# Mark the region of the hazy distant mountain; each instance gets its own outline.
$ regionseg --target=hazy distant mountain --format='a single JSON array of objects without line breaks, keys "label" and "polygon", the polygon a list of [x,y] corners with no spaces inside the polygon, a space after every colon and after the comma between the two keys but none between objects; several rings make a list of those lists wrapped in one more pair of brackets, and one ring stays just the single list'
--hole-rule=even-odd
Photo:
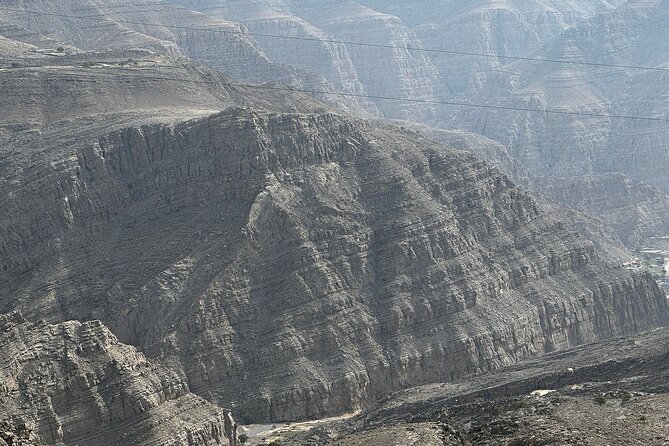
[{"label": "hazy distant mountain", "polygon": [[[349,1],[305,0],[281,1],[263,0],[241,5],[238,1],[198,0],[178,0],[182,4],[221,18],[238,21],[249,29],[262,49],[272,60],[293,65],[323,76],[346,93],[358,95],[385,96],[424,100],[434,100],[438,76],[436,68],[424,53],[399,49],[347,45],[339,41],[364,42],[385,45],[391,43],[398,46],[422,47],[416,35],[397,17],[371,9],[358,2]],[[369,112],[378,112],[387,117],[422,120],[435,118],[435,110],[433,105],[373,99],[357,99]],[[276,34],[311,39],[306,41],[275,38]]]},{"label": "hazy distant mountain", "polygon": [[454,96],[466,97],[479,89],[489,75],[489,71],[505,65],[510,61],[499,56],[510,56],[523,57],[530,56],[544,45],[550,42],[568,28],[587,18],[621,4],[623,0],[608,1],[598,0],[588,1],[490,0],[444,1],[422,0],[411,2],[376,0],[363,0],[362,2],[379,10],[397,15],[414,30],[425,48],[449,51],[485,54],[492,57],[477,57],[468,55],[427,53],[438,70],[440,88],[438,94],[440,99],[445,100]]},{"label": "hazy distant mountain", "polygon": [[[512,160],[532,176],[574,177],[623,173],[635,181],[655,185],[669,193],[667,138],[664,122],[595,118],[432,104],[428,101],[454,101],[496,106],[638,116],[667,116],[662,96],[667,74],[661,71],[516,60],[512,58],[571,60],[608,65],[637,65],[661,68],[669,57],[666,41],[662,36],[668,2],[578,1],[426,1],[410,2],[365,0],[340,2],[260,0],[243,4],[230,0],[181,0],[181,3],[221,19],[244,23],[269,58],[322,76],[372,114],[403,119],[447,129],[463,129],[479,133],[504,144]],[[359,97],[367,95],[427,100],[427,104]],[[400,47],[395,49],[353,45],[345,42],[359,42]],[[651,220],[665,221],[665,214],[649,209]],[[637,215],[642,221],[629,220],[626,225],[645,225],[646,215]],[[609,214],[596,215],[615,227],[621,221],[607,221]],[[302,37],[310,40],[280,39],[275,35]],[[402,46],[442,51],[402,50]],[[659,231],[669,230],[669,222],[664,229],[653,225]]]},{"label": "hazy distant mountain", "polygon": [[33,44],[33,49],[55,49],[60,46],[66,47],[69,53],[80,51],[122,51],[140,48],[167,56],[186,57],[219,70],[232,77],[249,82],[263,82],[276,81],[286,85],[311,89],[320,92],[312,95],[345,110],[358,113],[362,112],[355,99],[330,94],[338,89],[319,74],[308,73],[293,66],[274,62],[269,59],[251,36],[246,33],[240,24],[198,13],[168,2],[129,2],[122,0],[107,0],[103,2],[88,0],[34,0],[22,2],[12,0],[1,5],[0,14],[0,35],[15,42]]},{"label": "hazy distant mountain", "polygon": [[[669,2],[633,1],[616,10],[598,15],[565,31],[551,43],[534,55],[539,58],[566,59],[602,64],[629,65],[666,68],[665,71],[603,66],[588,66],[522,61],[513,63],[493,73],[477,93],[469,98],[471,102],[590,113],[655,117],[667,117],[666,101],[661,98],[669,92],[669,45],[660,37],[664,32],[664,24],[669,17]],[[611,119],[582,116],[557,116],[534,113],[452,109],[449,116],[445,116],[444,125],[463,127],[480,132],[510,147],[515,158],[532,171],[542,175],[569,176],[597,173],[622,172],[637,180],[648,182],[669,191],[669,153],[666,142],[669,138],[669,128],[666,123],[629,119]]]}]

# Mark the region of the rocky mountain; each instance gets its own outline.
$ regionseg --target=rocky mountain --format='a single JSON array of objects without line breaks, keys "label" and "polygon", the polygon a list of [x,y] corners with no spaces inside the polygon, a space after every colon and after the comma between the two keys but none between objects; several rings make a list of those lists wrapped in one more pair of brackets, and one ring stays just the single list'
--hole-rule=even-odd
[{"label": "rocky mountain", "polygon": [[569,178],[561,178],[536,180],[530,185],[531,189],[547,197],[554,203],[561,203],[585,213],[598,216],[610,226],[626,246],[643,246],[650,238],[669,233],[669,196],[662,190],[642,182],[635,181],[622,174],[611,174]]},{"label": "rocky mountain", "polygon": [[[4,353],[3,399],[0,414],[21,435],[32,432],[47,444],[234,444],[232,413],[243,422],[312,418],[359,409],[399,389],[436,382],[449,382],[550,352],[666,324],[669,320],[667,298],[649,274],[633,273],[605,261],[591,242],[567,228],[560,218],[494,166],[452,146],[456,143],[501,164],[509,150],[481,136],[438,132],[441,142],[393,124],[354,117],[276,83],[256,85],[236,81],[212,69],[248,57],[262,71],[279,67],[239,24],[160,2],[149,4],[63,0],[54,3],[33,1],[11,4],[36,6],[46,13],[32,18],[1,8],[5,29],[26,29],[32,37],[6,33],[0,80],[0,291]],[[305,3],[285,3],[285,8],[332,35],[370,26],[377,35],[412,43],[414,35],[395,18],[362,6],[330,7],[325,17]],[[408,78],[392,77],[395,87],[414,80],[408,95],[429,91],[424,62],[413,65],[405,50],[391,64],[406,64]],[[238,43],[180,34],[183,24],[238,30],[219,34]],[[338,47],[338,51],[355,65],[373,61],[372,54]],[[350,74],[348,88],[370,88],[364,76]],[[104,17],[104,26],[87,30],[83,15]],[[418,115],[426,111],[399,109],[392,112]],[[165,24],[155,31],[141,19]],[[287,67],[288,72],[304,74],[304,69]]]},{"label": "rocky mountain", "polygon": [[[234,408],[244,419],[279,420],[318,416],[353,409],[392,390],[425,382],[448,380],[545,352],[666,322],[667,301],[653,280],[604,265],[590,244],[569,231],[496,170],[468,155],[429,141],[414,132],[331,114],[296,114],[233,108],[183,123],[138,125],[87,138],[79,133],[80,144],[45,150],[60,161],[44,163],[39,156],[4,186],[5,207],[0,244],[4,309],[20,308],[28,317],[53,321],[101,319],[120,340],[186,374],[191,391],[211,401]],[[38,206],[22,207],[36,197],[51,197]]]},{"label": "rocky mountain", "polygon": [[[669,57],[660,27],[667,12],[667,1],[599,2],[442,2],[441,8],[419,8],[412,2],[371,2],[373,7],[397,15],[415,31],[425,47],[452,51],[491,54],[499,57],[475,57],[467,55],[429,53],[438,71],[446,76],[451,92],[442,91],[440,98],[460,97],[469,102],[498,106],[562,110],[585,113],[664,117],[667,111],[661,98],[665,83],[664,68]],[[603,220],[628,246],[637,247],[650,237],[667,234],[667,175],[666,126],[659,122],[619,119],[588,118],[583,116],[563,117],[521,112],[501,112],[441,106],[442,127],[465,129],[483,134],[504,144],[503,158],[497,163],[506,171],[521,175],[513,177],[534,191]],[[557,60],[576,60],[600,65],[588,66],[508,59],[504,56]],[[644,66],[657,69],[643,70],[623,66]],[[522,176],[535,178],[527,182]],[[464,35],[474,38],[457,38]]]},{"label": "rocky mountain", "polygon": [[365,114],[355,100],[339,95],[337,89],[327,80],[318,74],[308,73],[293,66],[271,61],[255,41],[240,24],[216,18],[187,9],[166,1],[160,1],[147,4],[141,1],[107,0],[100,2],[89,0],[34,0],[26,1],[12,0],[3,3],[0,12],[0,35],[15,42],[33,45],[32,51],[52,51],[62,46],[69,53],[99,51],[127,51],[139,48],[166,56],[182,56],[220,71],[229,76],[251,83],[276,82],[313,91],[313,96],[347,111]]},{"label": "rocky mountain", "polygon": [[[219,18],[243,23],[270,58],[324,76],[343,92],[354,96],[403,97],[428,101],[453,101],[514,108],[549,109],[582,113],[578,116],[492,110],[374,99],[359,104],[371,112],[448,129],[465,129],[491,138],[505,145],[510,161],[535,178],[554,177],[587,183],[592,176],[624,175],[636,183],[636,190],[645,190],[649,184],[668,192],[666,181],[667,160],[663,122],[590,117],[586,115],[665,116],[664,101],[656,99],[664,84],[662,67],[667,56],[663,42],[658,40],[667,2],[651,1],[594,0],[585,2],[543,1],[398,2],[394,1],[317,2],[263,0],[242,5],[235,1],[180,0],[182,4]],[[648,220],[665,221],[664,211],[647,207],[623,225],[648,227]],[[621,225],[620,219],[606,212],[593,214],[616,231]],[[536,61],[531,59],[586,61],[593,66]],[[622,237],[631,248],[641,240],[637,230],[634,237]],[[641,66],[656,68],[647,71],[626,67]],[[608,194],[607,199],[616,202],[617,196]],[[568,202],[579,197],[565,197]]]},{"label": "rocky mountain", "polygon": [[[347,111],[411,120],[444,128],[460,128],[482,134],[506,145],[513,160],[535,176],[571,177],[622,173],[635,180],[669,190],[663,175],[667,163],[662,122],[607,119],[583,116],[557,116],[531,112],[491,111],[433,104],[429,101],[462,101],[494,106],[548,109],[600,114],[663,116],[663,101],[654,101],[663,81],[663,71],[613,67],[609,65],[661,67],[666,58],[662,43],[653,40],[666,8],[665,2],[592,0],[587,2],[529,1],[418,2],[371,1],[319,2],[264,0],[245,3],[214,0],[180,0],[181,7],[163,1],[148,6],[110,1],[103,4],[69,0],[44,4],[31,0],[30,4],[10,4],[52,13],[41,16],[5,11],[1,13],[11,25],[2,34],[23,41],[47,38],[75,48],[96,49],[148,47],[162,52],[182,54],[238,78],[253,82],[274,80],[307,90],[318,98]],[[513,59],[585,60],[590,66]],[[104,15],[105,24],[93,26],[83,13]],[[404,98],[426,102],[402,102],[385,97]],[[122,38],[113,38],[123,28]]]},{"label": "rocky mountain", "polygon": [[26,322],[19,312],[0,316],[0,344],[2,351],[0,358],[0,417],[12,420],[15,432],[0,433],[0,440],[9,445],[37,444],[136,445],[231,445],[237,442],[237,426],[228,412],[191,393],[185,375],[152,362],[134,348],[120,343],[109,330],[98,321],[84,323],[71,321],[53,325]]},{"label": "rocky mountain", "polygon": [[[321,75],[346,94],[357,96],[360,104],[368,111],[392,118],[424,120],[433,120],[436,111],[434,105],[381,99],[385,97],[395,97],[433,101],[438,77],[436,69],[424,53],[401,48],[423,47],[415,33],[405,26],[398,17],[380,12],[355,1],[296,0],[288,1],[263,0],[241,5],[238,1],[200,0],[179,0],[180,4],[223,19],[237,21],[246,26],[266,54],[273,60],[299,67],[309,72]],[[367,42],[368,46],[350,45],[345,42]],[[377,46],[392,44],[398,48],[385,48]],[[289,36],[288,40],[276,36]],[[367,99],[359,96],[374,96]]]},{"label": "rocky mountain", "polygon": [[629,248],[643,246],[659,234],[669,233],[669,197],[663,191],[620,174],[580,177],[553,178],[536,176],[527,171],[520,162],[511,155],[509,148],[493,140],[470,132],[442,130],[422,125],[409,125],[428,137],[473,154],[491,164],[496,166],[517,184],[532,192],[535,197],[546,206],[549,212],[556,212],[569,227],[594,243],[597,249],[607,260],[615,262],[628,261],[633,255]]},{"label": "rocky mountain", "polygon": [[[527,57],[532,55],[567,29],[583,20],[622,4],[622,0],[607,1],[603,0],[585,1],[516,1],[508,0],[444,1],[422,0],[415,2],[366,0],[362,2],[381,11],[397,15],[415,32],[424,47],[435,51],[427,53],[438,72],[439,80],[438,98],[445,101],[454,98],[470,98],[485,84],[494,70],[500,69],[513,60],[506,57]],[[482,57],[473,56],[477,54],[486,55]],[[440,110],[440,116],[444,116],[444,111]]]},{"label": "rocky mountain", "polygon": [[[663,67],[669,55],[654,37],[662,34],[659,25],[669,9],[666,2],[650,2],[632,1],[611,12],[600,14],[565,31],[557,39],[536,55],[540,58],[578,60],[601,65],[592,66],[544,63],[533,61],[516,62],[499,71],[477,95],[471,97],[472,102],[498,105],[560,110],[585,113],[656,117],[664,117],[663,101],[656,99],[664,95],[667,71]],[[472,128],[514,149],[513,155],[532,171],[543,176],[572,176],[621,172],[634,179],[654,185],[667,191],[667,154],[664,146],[666,126],[663,122],[578,116],[550,116],[539,113],[488,113],[484,120],[478,112],[463,111],[451,115],[450,125]],[[652,69],[616,68],[610,64],[628,66],[646,66]],[[479,120],[474,124],[473,115]],[[507,92],[501,97],[499,91]]]}]

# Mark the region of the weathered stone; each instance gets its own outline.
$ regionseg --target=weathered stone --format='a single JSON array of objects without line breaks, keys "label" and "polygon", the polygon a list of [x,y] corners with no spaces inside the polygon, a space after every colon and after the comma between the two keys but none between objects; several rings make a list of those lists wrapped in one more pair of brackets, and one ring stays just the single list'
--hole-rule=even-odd
[{"label": "weathered stone", "polygon": [[85,322],[66,322],[55,325],[26,323],[18,312],[0,316],[0,380],[0,417],[30,420],[30,425],[17,421],[11,426],[0,423],[0,437],[13,446],[45,444],[85,445],[140,445],[159,444],[181,446],[235,444],[237,427],[229,412],[213,405],[191,393],[185,376],[147,359],[132,347],[121,344],[99,321]]},{"label": "weathered stone", "polygon": [[[123,341],[137,346],[151,357],[164,359],[186,373],[192,391],[220,404],[230,405],[247,419],[277,420],[314,417],[358,408],[366,401],[410,385],[453,379],[549,351],[666,322],[666,299],[649,276],[635,276],[600,262],[592,245],[569,231],[499,172],[471,156],[424,139],[417,133],[331,114],[317,115],[281,114],[232,109],[210,117],[177,125],[148,125],[110,133],[76,152],[56,167],[34,166],[39,182],[22,180],[14,190],[17,204],[36,196],[53,197],[38,210],[9,206],[4,225],[14,237],[4,241],[3,255],[11,260],[2,277],[9,282],[6,304],[47,319],[99,318]],[[39,287],[48,271],[48,287]]]}]

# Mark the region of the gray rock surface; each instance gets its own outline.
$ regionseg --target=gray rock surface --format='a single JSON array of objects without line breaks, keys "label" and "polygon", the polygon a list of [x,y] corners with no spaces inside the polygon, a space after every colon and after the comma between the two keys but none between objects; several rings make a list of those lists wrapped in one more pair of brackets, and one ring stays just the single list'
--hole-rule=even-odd
[{"label": "gray rock surface", "polygon": [[247,82],[258,83],[276,81],[284,85],[315,90],[314,97],[334,105],[343,110],[365,114],[355,100],[336,94],[337,90],[330,82],[318,74],[308,73],[296,67],[271,61],[242,25],[195,12],[166,1],[158,1],[147,4],[141,1],[107,0],[100,2],[89,0],[42,0],[12,1],[2,5],[5,10],[0,10],[0,20],[11,25],[2,28],[0,34],[6,38],[35,45],[39,48],[52,50],[64,45],[69,52],[86,51],[126,51],[140,48],[168,56],[185,56],[197,62],[221,71],[227,75]]},{"label": "gray rock surface", "polygon": [[[271,0],[257,1],[242,5],[235,1],[180,0],[179,3],[217,17],[240,22],[247,26],[258,43],[272,60],[297,66],[309,72],[321,75],[346,94],[375,96],[371,99],[357,98],[361,106],[372,113],[377,113],[390,118],[424,120],[433,120],[436,112],[434,105],[381,99],[381,97],[397,97],[415,100],[433,100],[438,76],[437,71],[426,54],[402,48],[421,48],[422,44],[413,31],[406,27],[398,17],[368,8],[362,2],[311,0],[275,1]],[[271,37],[276,35],[311,39],[306,41]],[[346,45],[346,42],[366,42],[373,46]],[[375,45],[394,45],[399,48],[382,48]]]},{"label": "gray rock surface", "polygon": [[[190,45],[168,31],[126,30],[130,40],[111,45],[77,45],[74,30],[46,33],[47,28],[68,28],[66,21],[46,19],[20,27],[39,31],[40,39],[73,42],[72,54],[30,53],[26,66],[1,69],[0,144],[0,312],[20,309],[29,320],[45,319],[51,325],[28,328],[27,341],[43,340],[53,358],[45,370],[57,376],[69,357],[58,337],[74,337],[73,345],[86,344],[88,337],[110,339],[99,362],[75,365],[87,371],[119,348],[122,356],[161,367],[155,381],[136,383],[154,395],[166,380],[248,420],[281,420],[316,417],[352,410],[398,389],[425,383],[449,381],[552,351],[667,323],[667,300],[650,276],[629,273],[602,260],[591,243],[576,234],[497,169],[471,155],[391,125],[365,121],[332,112],[304,95],[236,85],[220,74],[188,63],[182,55],[218,60],[218,39],[207,48],[201,40]],[[361,7],[352,18],[331,11],[321,28],[351,33],[346,24],[370,24],[377,33],[411,43],[413,37],[396,19]],[[261,68],[263,57],[251,41],[225,50],[236,59],[252,53]],[[411,95],[429,90],[422,64],[406,68],[420,81]],[[113,29],[147,13],[114,11]],[[74,11],[75,0],[33,4]],[[149,19],[175,21],[172,8],[166,16],[160,3]],[[80,421],[67,435],[77,438],[93,427]],[[34,399],[33,411],[49,410],[48,401]],[[101,320],[119,341],[98,323],[73,321]],[[100,5],[84,2],[82,7],[100,11]],[[132,384],[136,375],[118,377]],[[35,429],[45,437],[44,421]],[[395,87],[407,79],[392,77]],[[187,18],[211,19],[185,12]],[[192,444],[207,444],[205,436]]]},{"label": "gray rock surface", "polygon": [[[586,113],[643,116],[666,116],[663,94],[666,72],[611,67],[606,64],[662,68],[669,58],[662,28],[667,11],[666,1],[525,1],[431,1],[407,2],[370,0],[332,3],[264,0],[242,5],[235,1],[181,0],[183,4],[223,19],[239,21],[258,34],[257,41],[269,57],[323,76],[347,94],[364,94],[476,103],[485,105],[558,110]],[[573,184],[593,182],[591,178],[624,175],[636,183],[634,189],[642,194],[649,184],[669,193],[665,125],[659,122],[548,115],[534,113],[414,104],[409,109],[407,104],[376,100],[376,105],[359,104],[373,113],[379,110],[385,117],[402,118],[446,128],[460,128],[482,134],[502,143],[515,169],[521,169],[535,178],[557,177]],[[646,196],[637,198],[648,205],[627,204],[628,211],[615,213],[576,205],[579,212],[587,212],[615,230],[627,247],[634,248],[647,236],[664,235],[660,222],[666,221],[662,203],[657,210]],[[344,42],[361,42],[442,50],[448,53],[395,50],[355,46]],[[583,61],[605,66],[588,66],[532,61],[516,61],[514,57]],[[261,37],[263,33],[327,40],[319,42]],[[601,199],[618,203],[618,196],[605,186],[597,190]],[[577,202],[579,196],[561,196],[560,204]],[[631,228],[631,234],[618,232],[623,226]]]},{"label": "gray rock surface", "polygon": [[508,148],[486,137],[468,132],[442,130],[427,126],[402,122],[429,137],[473,154],[498,168],[510,177],[514,182],[532,192],[537,199],[544,204],[547,212],[553,212],[573,230],[592,242],[604,259],[614,262],[627,261],[633,256],[629,247],[637,247],[658,234],[669,233],[669,216],[666,209],[667,196],[662,191],[622,175],[561,178],[537,177],[529,173],[518,160],[512,157]]},{"label": "gray rock surface", "polygon": [[236,444],[237,426],[229,412],[213,405],[191,393],[185,375],[148,360],[134,348],[120,343],[109,330],[98,321],[84,322],[66,322],[54,325],[26,322],[19,312],[0,316],[0,408],[0,417],[14,420],[5,432],[0,422],[0,440],[9,445],[49,444],[68,445],[162,445],[183,446]]},{"label": "gray rock surface", "polygon": [[547,197],[554,203],[560,203],[598,217],[609,225],[626,246],[643,246],[651,238],[661,234],[669,234],[669,196],[663,190],[632,179],[622,174],[605,175],[578,177],[574,178],[536,179],[529,185],[530,189]]},{"label": "gray rock surface", "polygon": [[39,440],[31,429],[25,423],[14,421],[4,421],[0,421],[0,446],[36,446],[39,444]]},{"label": "gray rock surface", "polygon": [[[480,133],[506,145],[513,160],[534,175],[566,177],[620,173],[669,191],[664,174],[668,167],[663,142],[666,138],[663,123],[486,110],[364,98],[365,95],[425,100],[452,100],[502,106],[557,109],[582,113],[664,116],[663,102],[654,99],[661,95],[664,72],[597,66],[585,66],[514,60],[504,56],[585,61],[594,63],[662,67],[669,56],[660,36],[662,19],[667,13],[665,2],[591,0],[586,2],[540,1],[410,2],[383,1],[331,2],[261,0],[242,4],[235,1],[183,0],[179,3],[200,13],[160,1],[150,6],[111,0],[101,4],[80,0],[61,0],[54,2],[31,1],[19,7],[77,15],[94,12],[105,15],[104,26],[90,26],[90,19],[73,20],[50,16],[37,17],[18,13],[0,13],[17,28],[5,37],[39,34],[43,37],[84,49],[134,48],[140,46],[162,52],[183,54],[238,78],[255,82],[273,80],[320,93],[313,95],[344,110],[412,120],[448,128],[461,128]],[[483,56],[405,50],[401,47],[475,53]],[[399,47],[394,49],[346,44],[355,41]],[[110,38],[123,28],[122,38]],[[166,27],[140,25],[144,23],[162,24]]]},{"label": "gray rock surface", "polygon": [[[491,73],[477,93],[467,98],[473,103],[611,115],[666,117],[666,103],[659,98],[666,94],[667,64],[669,57],[663,26],[669,13],[667,1],[632,1],[612,11],[599,14],[566,30],[531,56],[544,59],[573,60],[605,65],[595,66],[544,63],[535,61],[517,61]],[[511,154],[533,173],[542,176],[569,177],[622,173],[635,180],[645,182],[669,192],[668,176],[669,158],[666,149],[666,122],[659,122],[579,116],[560,116],[520,112],[503,113],[453,109],[444,124],[483,133],[512,149]],[[658,70],[612,67],[605,64],[652,67]]]},{"label": "gray rock surface", "polygon": [[[277,420],[313,417],[359,408],[365,401],[409,385],[452,379],[553,350],[666,322],[666,299],[649,276],[635,276],[599,261],[592,245],[569,231],[496,170],[468,155],[387,125],[367,123],[332,114],[283,114],[234,109],[182,124],[153,124],[116,131],[72,149],[58,164],[32,164],[5,191],[13,197],[2,223],[2,258],[3,305],[50,320],[102,319],[120,339],[186,373],[192,391],[216,403],[230,405],[247,419]],[[35,209],[18,206],[37,196],[52,197]]]}]

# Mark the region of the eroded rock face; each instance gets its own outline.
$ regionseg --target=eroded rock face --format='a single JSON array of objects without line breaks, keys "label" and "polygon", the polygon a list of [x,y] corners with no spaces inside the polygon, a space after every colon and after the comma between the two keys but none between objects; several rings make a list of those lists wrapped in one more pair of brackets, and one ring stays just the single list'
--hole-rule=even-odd
[{"label": "eroded rock face", "polygon": [[[665,2],[630,1],[614,10],[596,15],[565,30],[533,56],[542,59],[586,61],[600,66],[542,63],[534,61],[519,61],[511,63],[491,74],[475,95],[468,97],[473,102],[492,105],[558,110],[581,113],[658,118],[666,115],[666,103],[660,100],[666,93],[667,70],[663,69],[669,59],[669,51],[662,26],[669,14],[669,5]],[[665,122],[580,116],[545,116],[540,113],[484,113],[465,111],[457,114],[453,111],[443,125],[465,128],[484,134],[511,148],[511,154],[533,173],[540,176],[571,177],[621,173],[669,192],[667,171],[669,160],[666,149],[667,127]],[[647,67],[651,69],[628,68],[624,67]],[[619,51],[612,48],[625,48]]]},{"label": "eroded rock face", "polygon": [[[361,2],[345,1],[308,1],[296,0],[285,2],[266,0],[241,5],[236,1],[180,0],[180,4],[222,19],[238,21],[246,26],[270,60],[287,64],[324,77],[343,93],[349,95],[368,112],[386,117],[421,121],[434,119],[436,111],[434,104],[383,99],[383,97],[397,97],[410,100],[434,101],[435,87],[439,82],[437,70],[425,53],[411,49],[422,48],[422,44],[414,32],[404,25],[398,17],[369,8]],[[368,46],[352,45],[345,42],[365,42]],[[289,36],[288,40],[276,36]],[[383,47],[391,44],[394,48]]]},{"label": "eroded rock face", "polygon": [[612,260],[628,259],[631,255],[629,248],[635,249],[661,234],[669,234],[669,196],[661,189],[631,178],[622,173],[600,174],[567,177],[537,176],[526,169],[521,161],[513,157],[510,148],[483,136],[460,131],[447,131],[424,126],[414,126],[429,137],[473,154],[500,169],[512,179],[514,183],[531,191],[535,197],[547,202],[549,208],[556,210],[568,227],[578,232],[596,245],[600,254],[609,253],[605,256]]},{"label": "eroded rock face", "polygon": [[[666,2],[631,1],[535,1],[521,2],[485,0],[468,2],[423,0],[414,2],[365,0],[336,3],[262,0],[241,6],[236,2],[201,0],[181,0],[182,4],[220,18],[239,21],[258,34],[283,35],[325,40],[320,42],[261,37],[255,38],[269,57],[322,75],[344,92],[400,97],[406,92],[409,98],[476,103],[493,106],[562,110],[583,113],[659,117],[666,115],[665,102],[661,100],[666,82],[667,47],[662,26],[668,13]],[[586,116],[565,116],[445,106],[427,112],[424,104],[414,104],[408,113],[397,112],[406,105],[375,101],[385,117],[398,117],[448,128],[461,128],[482,134],[504,143],[509,160],[536,178],[555,177],[554,181],[587,184],[595,177],[624,175],[636,182],[635,189],[645,198],[646,183],[669,192],[667,181],[666,126],[663,122],[595,118]],[[635,247],[647,235],[665,235],[659,224],[664,214],[646,205],[643,210],[633,204],[620,204],[617,211],[576,206],[611,226],[628,247]],[[425,53],[355,46],[349,42],[404,46],[439,50]],[[586,66],[515,59],[524,58],[537,59],[587,61],[601,66]],[[618,202],[618,196],[602,187],[595,192],[605,201]],[[558,200],[562,204],[580,201],[578,194]],[[641,70],[607,65],[644,66],[659,69]]]},{"label": "eroded rock face", "polygon": [[[336,87],[317,72],[307,72],[297,67],[270,60],[241,24],[195,12],[170,2],[159,1],[148,5],[143,1],[107,0],[100,2],[88,0],[37,0],[21,1],[11,0],[0,13],[0,17],[6,25],[0,28],[0,35],[16,42],[11,45],[0,41],[0,50],[15,53],[17,44],[32,44],[34,50],[53,50],[60,46],[66,46],[68,53],[102,51],[125,52],[140,48],[177,60],[185,56],[197,63],[219,70],[229,76],[245,82],[260,83],[272,81],[313,91],[312,96],[350,112],[365,113],[355,99],[338,95]],[[40,14],[30,14],[36,11]]]},{"label": "eroded rock face", "polygon": [[26,423],[5,421],[0,421],[0,446],[36,446],[39,444],[39,440]]},{"label": "eroded rock face", "polygon": [[0,270],[4,305],[57,321],[78,317],[102,319],[123,342],[133,344],[150,357],[167,361],[173,370],[183,370],[192,391],[254,420],[279,420],[314,417],[358,408],[365,402],[406,386],[453,379],[549,351],[666,322],[666,298],[649,276],[633,274],[601,263],[591,244],[568,231],[497,170],[469,155],[424,139],[417,133],[329,114],[281,114],[232,109],[208,118],[175,125],[149,125],[110,133],[55,165],[35,165],[31,175],[10,188],[17,204],[37,195],[53,197],[37,210],[13,206],[2,221],[1,258],[9,259]]},{"label": "eroded rock face", "polygon": [[[503,0],[447,1],[421,0],[409,3],[396,0],[360,0],[365,4],[377,10],[396,15],[416,34],[425,48],[447,51],[452,53],[427,53],[431,61],[437,68],[440,78],[438,97],[442,100],[454,97],[470,97],[484,85],[495,70],[499,70],[513,61],[505,57],[530,57],[570,27],[581,21],[620,5],[623,0],[607,1],[596,0],[590,1],[529,1],[519,2]],[[461,53],[485,54],[484,57]]]},{"label": "eroded rock face", "polygon": [[0,316],[0,347],[3,353],[0,359],[0,418],[15,420],[7,430],[7,439],[0,433],[0,439],[11,445],[46,444],[73,445],[140,445],[159,444],[179,446],[220,445],[236,444],[236,424],[229,413],[190,393],[186,376],[148,360],[134,348],[120,343],[100,322],[66,322],[55,325],[27,322],[19,312]]},{"label": "eroded rock face", "polygon": [[632,179],[622,174],[605,175],[571,178],[563,178],[536,180],[532,181],[530,188],[545,195],[555,202],[564,204],[599,217],[613,228],[618,237],[628,246],[642,246],[650,237],[669,233],[669,196],[663,190]]},{"label": "eroded rock face", "polygon": [[[241,87],[208,70],[185,63],[184,55],[215,67],[259,80],[282,78],[296,85],[315,85],[430,100],[434,86],[434,68],[426,58],[398,48],[383,54],[335,43],[317,47],[312,54],[320,61],[342,59],[312,75],[273,62],[238,24],[167,6],[123,10],[116,1],[101,5],[83,0],[31,1],[32,7],[104,14],[106,25],[92,29],[58,19],[22,20],[0,50],[23,56],[47,42],[67,42],[74,55],[30,56],[31,67],[3,71],[0,80],[13,93],[0,96],[4,118],[0,124],[0,313],[20,309],[32,320],[45,319],[53,325],[27,323],[15,313],[2,319],[3,349],[10,352],[3,368],[3,403],[9,416],[28,414],[33,431],[49,444],[225,444],[234,440],[234,424],[223,407],[230,407],[246,420],[284,420],[342,413],[407,386],[456,379],[550,351],[666,323],[668,302],[650,276],[632,274],[602,262],[592,244],[574,234],[499,171],[469,155],[427,140],[417,133],[322,112],[324,107],[298,94]],[[288,6],[309,19],[283,18],[277,22],[304,36],[333,36],[409,46],[421,44],[398,17],[349,2],[326,7],[327,15],[293,1]],[[451,134],[445,141],[464,139],[488,159],[514,169],[520,164],[510,151],[464,134]],[[385,106],[390,115],[424,120],[431,116],[430,107]],[[274,16],[246,20],[260,31],[274,25]],[[27,29],[38,35],[28,43],[15,39]],[[290,57],[290,48],[276,47],[271,57]],[[138,20],[157,21],[165,26],[146,30]],[[139,55],[137,64],[118,64],[126,54]],[[182,24],[207,28],[197,33],[184,32]],[[105,41],[120,30],[127,30],[119,40]]]}]

